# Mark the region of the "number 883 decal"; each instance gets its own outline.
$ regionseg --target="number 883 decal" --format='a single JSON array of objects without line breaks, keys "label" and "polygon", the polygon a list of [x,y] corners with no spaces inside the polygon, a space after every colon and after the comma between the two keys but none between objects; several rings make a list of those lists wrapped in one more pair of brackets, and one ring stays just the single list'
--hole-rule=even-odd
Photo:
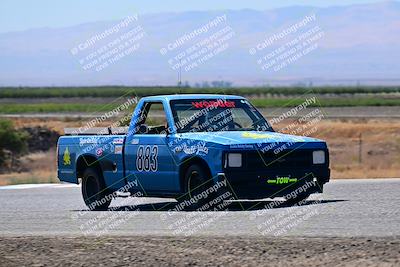
[{"label": "number 883 decal", "polygon": [[146,146],[140,145],[137,152],[136,163],[136,167],[139,172],[144,171],[148,172],[151,171],[153,172],[157,171],[158,167],[158,146],[152,146],[148,145]]}]

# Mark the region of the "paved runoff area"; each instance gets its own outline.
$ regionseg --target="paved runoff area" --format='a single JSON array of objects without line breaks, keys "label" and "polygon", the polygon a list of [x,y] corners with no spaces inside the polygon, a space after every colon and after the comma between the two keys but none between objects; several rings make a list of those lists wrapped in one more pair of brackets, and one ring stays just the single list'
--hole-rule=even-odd
[{"label": "paved runoff area", "polygon": [[174,203],[174,199],[144,198],[125,198],[113,200],[111,211],[91,212],[84,206],[79,186],[65,184],[21,185],[0,187],[0,266],[34,265],[39,266],[73,264],[79,266],[89,263],[103,265],[125,265],[130,263],[154,265],[236,265],[258,265],[281,266],[285,265],[356,266],[398,266],[400,262],[400,179],[385,179],[363,180],[336,180],[327,184],[323,194],[315,195],[299,206],[274,205],[281,199],[254,201],[243,201],[230,204],[227,211],[175,212],[170,210]]}]

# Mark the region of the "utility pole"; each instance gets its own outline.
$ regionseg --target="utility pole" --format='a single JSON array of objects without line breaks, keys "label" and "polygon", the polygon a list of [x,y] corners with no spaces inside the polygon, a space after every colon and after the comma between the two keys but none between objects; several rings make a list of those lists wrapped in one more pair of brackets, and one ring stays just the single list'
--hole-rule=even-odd
[{"label": "utility pole", "polygon": [[179,61],[179,65],[178,80],[178,86],[179,90],[178,88],[179,93],[181,93],[182,77],[181,66],[182,68],[181,62],[181,58]]},{"label": "utility pole", "polygon": [[362,133],[360,133],[359,138],[359,164],[363,163],[362,162]]}]

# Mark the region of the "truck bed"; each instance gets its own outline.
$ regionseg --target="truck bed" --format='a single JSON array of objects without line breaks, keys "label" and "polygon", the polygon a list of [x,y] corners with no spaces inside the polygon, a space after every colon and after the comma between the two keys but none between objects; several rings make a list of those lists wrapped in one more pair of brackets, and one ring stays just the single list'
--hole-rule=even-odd
[{"label": "truck bed", "polygon": [[81,128],[65,128],[64,131],[64,135],[72,136],[81,135],[125,135],[128,131],[128,127],[97,127],[86,129],[85,130],[82,126]]},{"label": "truck bed", "polygon": [[[79,169],[82,164],[90,167],[100,163],[103,176],[106,184],[112,188],[118,188],[125,185],[124,177],[124,144],[126,135],[120,131],[124,129],[117,129],[117,134],[110,134],[110,132],[102,134],[96,134],[92,133],[86,134],[80,133],[78,128],[76,129],[71,128],[65,131],[68,132],[72,129],[71,133],[60,137],[58,143],[58,176],[61,181],[74,183],[78,183]],[[109,130],[108,128],[96,128],[98,129]]]}]

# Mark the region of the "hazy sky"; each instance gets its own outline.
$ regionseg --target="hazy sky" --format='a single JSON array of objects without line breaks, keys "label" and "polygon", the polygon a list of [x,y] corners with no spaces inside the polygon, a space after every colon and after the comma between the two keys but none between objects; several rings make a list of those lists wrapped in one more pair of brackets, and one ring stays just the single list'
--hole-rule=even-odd
[{"label": "hazy sky", "polygon": [[248,8],[262,10],[287,6],[302,5],[321,6],[342,5],[379,2],[376,0],[344,0],[340,1],[312,0],[307,1],[299,0],[209,0],[113,0],[108,0],[0,0],[0,32],[16,31],[39,27],[60,27],[74,25],[87,22],[118,19],[136,13],[153,13],[171,11],[204,10],[227,9],[239,9]]}]

